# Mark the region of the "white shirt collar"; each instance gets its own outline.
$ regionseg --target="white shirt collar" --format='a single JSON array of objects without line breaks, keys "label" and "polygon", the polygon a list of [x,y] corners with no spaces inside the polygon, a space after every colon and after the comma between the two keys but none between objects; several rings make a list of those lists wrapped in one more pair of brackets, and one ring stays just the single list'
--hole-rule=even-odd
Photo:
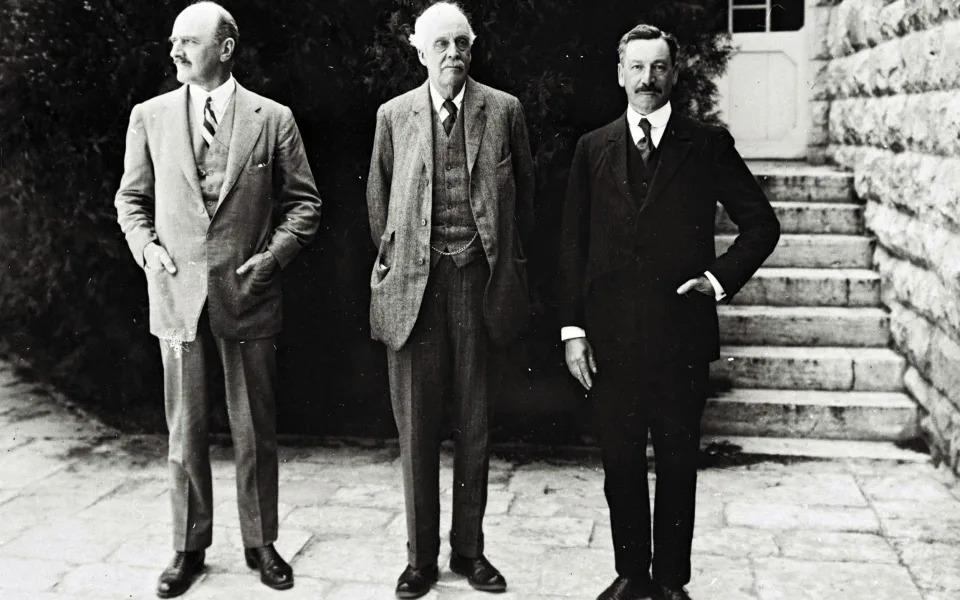
[{"label": "white shirt collar", "polygon": [[668,101],[665,105],[646,115],[641,115],[633,106],[628,104],[627,113],[627,119],[630,131],[635,144],[643,139],[643,134],[638,122],[644,117],[651,123],[651,135],[654,146],[659,147],[663,135],[667,124],[672,113],[671,103]]},{"label": "white shirt collar", "polygon": [[[435,113],[439,115],[441,120],[445,119],[447,110],[443,106],[445,99],[434,87],[431,82],[428,86],[430,90],[431,98]],[[461,109],[466,87],[466,81],[460,91],[452,100],[459,113]]]},{"label": "white shirt collar", "polygon": [[208,95],[212,100],[211,105],[218,122],[222,121],[222,118],[228,104],[236,89],[236,81],[231,74],[228,80],[213,90],[208,92],[196,85],[189,85],[189,94],[194,111],[197,117],[197,123],[203,123],[203,111]]}]

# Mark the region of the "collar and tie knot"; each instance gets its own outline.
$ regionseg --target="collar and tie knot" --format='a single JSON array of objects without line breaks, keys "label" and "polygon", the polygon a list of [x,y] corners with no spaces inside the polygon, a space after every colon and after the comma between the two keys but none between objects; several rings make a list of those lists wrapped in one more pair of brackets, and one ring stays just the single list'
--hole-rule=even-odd
[{"label": "collar and tie knot", "polygon": [[655,146],[652,140],[651,133],[651,123],[645,118],[643,118],[638,122],[644,136],[637,144],[637,148],[640,150],[644,163],[648,163],[650,155],[655,150]]},{"label": "collar and tie knot", "polygon": [[446,134],[449,135],[456,121],[457,115],[457,106],[450,100],[448,99],[443,102],[442,106],[447,110],[447,116],[442,123]]}]

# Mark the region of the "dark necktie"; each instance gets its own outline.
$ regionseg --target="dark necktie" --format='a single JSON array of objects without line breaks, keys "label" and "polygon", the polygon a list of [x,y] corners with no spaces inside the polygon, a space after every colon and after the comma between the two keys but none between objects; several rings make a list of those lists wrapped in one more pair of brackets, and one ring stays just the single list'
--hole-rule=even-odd
[{"label": "dark necktie", "polygon": [[651,137],[651,124],[646,118],[642,118],[639,123],[639,124],[644,136],[637,144],[637,148],[640,150],[644,163],[647,164],[650,156],[655,147]]},{"label": "dark necktie", "polygon": [[447,110],[448,114],[442,123],[446,134],[449,135],[456,121],[457,113],[457,106],[450,100],[445,100],[442,106]]},{"label": "dark necktie", "polygon": [[205,145],[209,148],[213,142],[217,127],[217,121],[212,109],[212,97],[208,96],[204,108],[204,118],[201,132]]}]

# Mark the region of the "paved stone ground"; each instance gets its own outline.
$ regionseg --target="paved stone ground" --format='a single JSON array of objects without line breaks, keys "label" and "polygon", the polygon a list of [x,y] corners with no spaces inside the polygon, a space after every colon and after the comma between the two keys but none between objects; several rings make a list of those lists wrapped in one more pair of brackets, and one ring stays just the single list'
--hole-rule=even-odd
[{"label": "paved stone ground", "polygon": [[[695,599],[746,600],[947,600],[960,598],[960,486],[946,471],[925,463],[852,460],[827,460],[785,463],[771,460],[702,471],[691,593]],[[0,362],[0,597],[44,600],[151,598],[157,576],[170,556],[164,437],[158,436],[120,436],[40,389],[17,381],[7,363]],[[280,550],[296,569],[296,588],[282,594],[266,589],[242,562],[230,448],[215,448],[214,463],[217,525],[206,571],[185,599],[391,599],[395,579],[405,565],[403,504],[396,448],[282,447]],[[492,463],[486,536],[488,557],[504,572],[511,590],[500,599],[594,598],[615,576],[600,467],[596,460],[519,462],[496,459]],[[456,600],[487,597],[444,569],[440,583],[427,599]],[[444,527],[449,523],[450,456],[445,456],[441,478],[446,491]]]}]

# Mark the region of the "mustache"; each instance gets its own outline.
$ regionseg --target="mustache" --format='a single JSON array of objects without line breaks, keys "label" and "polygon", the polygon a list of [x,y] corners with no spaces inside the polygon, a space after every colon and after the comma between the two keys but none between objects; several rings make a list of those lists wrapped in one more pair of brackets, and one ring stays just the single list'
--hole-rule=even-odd
[{"label": "mustache", "polygon": [[635,88],[635,93],[662,93],[662,90],[656,86],[640,86],[637,88]]}]

